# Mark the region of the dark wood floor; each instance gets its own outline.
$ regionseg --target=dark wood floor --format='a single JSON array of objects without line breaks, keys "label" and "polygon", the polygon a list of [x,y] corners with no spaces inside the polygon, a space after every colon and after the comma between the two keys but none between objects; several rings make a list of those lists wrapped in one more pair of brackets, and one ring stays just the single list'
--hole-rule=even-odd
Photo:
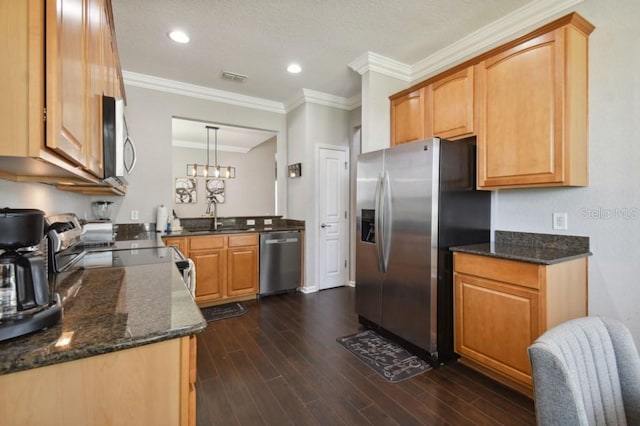
[{"label": "dark wood floor", "polygon": [[354,288],[343,287],[307,295],[289,294],[269,297],[245,303],[249,310],[244,316],[211,323],[198,339],[197,425],[277,425],[374,424],[397,425],[528,425],[535,424],[534,410],[532,401],[455,362],[396,384],[387,383],[336,342],[336,338],[359,331],[359,325],[353,309]]}]

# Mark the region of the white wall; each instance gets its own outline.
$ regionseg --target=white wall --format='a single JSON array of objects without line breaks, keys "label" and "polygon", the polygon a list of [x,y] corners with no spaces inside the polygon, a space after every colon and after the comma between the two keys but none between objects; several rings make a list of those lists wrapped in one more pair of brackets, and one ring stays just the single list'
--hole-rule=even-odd
[{"label": "white wall", "polygon": [[91,198],[87,196],[69,192],[59,191],[50,185],[35,183],[17,183],[0,179],[0,208],[8,207],[11,208],[33,208],[42,210],[48,215],[53,214],[71,212],[78,214],[80,218],[93,219],[90,202]]},{"label": "white wall", "polygon": [[305,249],[305,287],[309,291],[316,290],[319,286],[317,279],[317,250],[319,225],[318,220],[318,207],[316,191],[316,150],[318,145],[335,145],[348,147],[350,143],[351,132],[350,125],[350,113],[344,110],[310,103],[305,103],[287,114],[287,120],[289,140],[289,163],[302,162],[302,177],[289,180],[289,210],[292,218],[306,220]]},{"label": "white wall", "polygon": [[360,107],[350,112],[350,122],[349,126],[351,131],[350,162],[350,226],[349,224],[350,233],[349,260],[350,258],[349,279],[351,284],[355,284],[356,267],[355,269],[356,250],[355,248],[356,242],[356,218],[357,214],[356,210],[357,204],[356,200],[357,178],[357,160],[358,156],[361,152],[362,126],[362,108]]},{"label": "white wall", "polygon": [[567,212],[569,229],[562,234],[590,236],[592,255],[589,267],[589,314],[616,317],[629,326],[636,341],[640,343],[640,263],[637,258],[640,251],[640,146],[638,142],[638,121],[640,117],[640,57],[637,52],[640,29],[637,20],[640,15],[640,4],[634,0],[620,0],[613,2],[587,0],[576,10],[597,27],[589,38],[590,47],[589,124],[590,182],[587,188],[502,191],[498,192],[494,222],[496,229],[556,233],[561,233],[551,229],[552,212]]},{"label": "white wall", "polygon": [[[277,132],[278,169],[278,214],[287,215],[286,206],[287,191],[286,184],[286,154],[287,148],[286,125],[286,116],[283,114],[219,103],[202,99],[127,85],[126,90],[128,103],[125,111],[130,134],[138,150],[138,162],[136,168],[131,175],[127,177],[129,184],[126,197],[111,197],[114,202],[114,215],[116,223],[145,222],[155,222],[156,207],[162,204],[169,206],[173,204],[172,152],[171,135],[172,117],[189,118],[201,121],[240,126]],[[139,210],[139,220],[133,222],[130,218],[130,210]]]},{"label": "white wall", "polygon": [[311,178],[306,155],[306,109],[308,104],[306,103],[287,113],[288,159],[288,164],[302,163],[302,176],[298,178],[287,178],[288,192],[288,209],[290,217],[302,220],[306,215],[306,206],[303,200],[307,196],[305,189],[308,185],[306,182]]},{"label": "white wall", "polygon": [[362,105],[361,109],[362,139],[362,152],[368,152],[389,147],[390,141],[390,105],[389,96],[403,90],[408,87],[408,83],[404,81],[372,71],[366,71],[362,77]]},{"label": "white wall", "polygon": [[[225,201],[217,206],[218,217],[275,215],[275,170],[276,139],[275,137],[255,147],[247,153],[218,151],[218,164],[236,167],[236,179],[225,180]],[[202,149],[187,148],[173,146],[172,154],[173,179],[186,177],[186,164],[191,163],[206,164],[206,151]],[[172,206],[179,217],[198,217],[204,214],[207,207],[205,183],[205,178],[197,178],[197,203],[190,203],[178,204],[174,202]]]}]

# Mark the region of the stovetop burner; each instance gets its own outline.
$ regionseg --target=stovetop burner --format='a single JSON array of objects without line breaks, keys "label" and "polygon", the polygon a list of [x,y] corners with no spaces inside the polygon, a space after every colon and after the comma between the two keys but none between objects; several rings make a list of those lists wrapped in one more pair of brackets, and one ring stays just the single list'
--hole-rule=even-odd
[{"label": "stovetop burner", "polygon": [[74,214],[64,214],[47,217],[49,228],[48,237],[50,242],[49,261],[51,272],[64,272],[79,269],[132,266],[158,263],[175,262],[180,269],[182,262],[187,262],[180,252],[173,247],[168,247],[155,240],[145,240],[105,242],[106,241],[94,242],[82,241],[82,228]]},{"label": "stovetop burner", "polygon": [[64,271],[79,269],[101,268],[108,267],[122,267],[173,262],[181,260],[176,251],[171,247],[156,247],[152,248],[116,250],[86,251],[74,261],[68,264]]}]

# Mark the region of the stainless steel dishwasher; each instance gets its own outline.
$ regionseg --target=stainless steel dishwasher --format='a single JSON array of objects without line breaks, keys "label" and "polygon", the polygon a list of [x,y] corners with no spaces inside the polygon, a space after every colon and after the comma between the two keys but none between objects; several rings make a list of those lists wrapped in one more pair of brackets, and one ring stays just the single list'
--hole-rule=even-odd
[{"label": "stainless steel dishwasher", "polygon": [[259,294],[260,296],[289,291],[294,291],[301,286],[301,262],[302,252],[301,231],[282,231],[280,232],[268,232],[260,234],[260,271]]}]

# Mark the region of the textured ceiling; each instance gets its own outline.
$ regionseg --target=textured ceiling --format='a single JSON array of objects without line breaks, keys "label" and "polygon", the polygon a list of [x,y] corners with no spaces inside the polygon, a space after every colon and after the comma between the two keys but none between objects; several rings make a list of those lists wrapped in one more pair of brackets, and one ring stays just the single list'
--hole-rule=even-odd
[{"label": "textured ceiling", "polygon": [[[357,95],[360,91],[360,76],[347,65],[368,51],[408,64],[413,64],[533,0],[230,0],[112,0],[121,65],[125,70],[280,102],[291,101],[303,88],[347,98]],[[185,31],[192,37],[188,45],[179,45],[168,39],[167,33],[176,27]],[[242,83],[221,80],[220,74],[223,70],[247,75],[249,79]],[[293,60],[303,67],[302,73],[293,76],[284,70]]]}]

